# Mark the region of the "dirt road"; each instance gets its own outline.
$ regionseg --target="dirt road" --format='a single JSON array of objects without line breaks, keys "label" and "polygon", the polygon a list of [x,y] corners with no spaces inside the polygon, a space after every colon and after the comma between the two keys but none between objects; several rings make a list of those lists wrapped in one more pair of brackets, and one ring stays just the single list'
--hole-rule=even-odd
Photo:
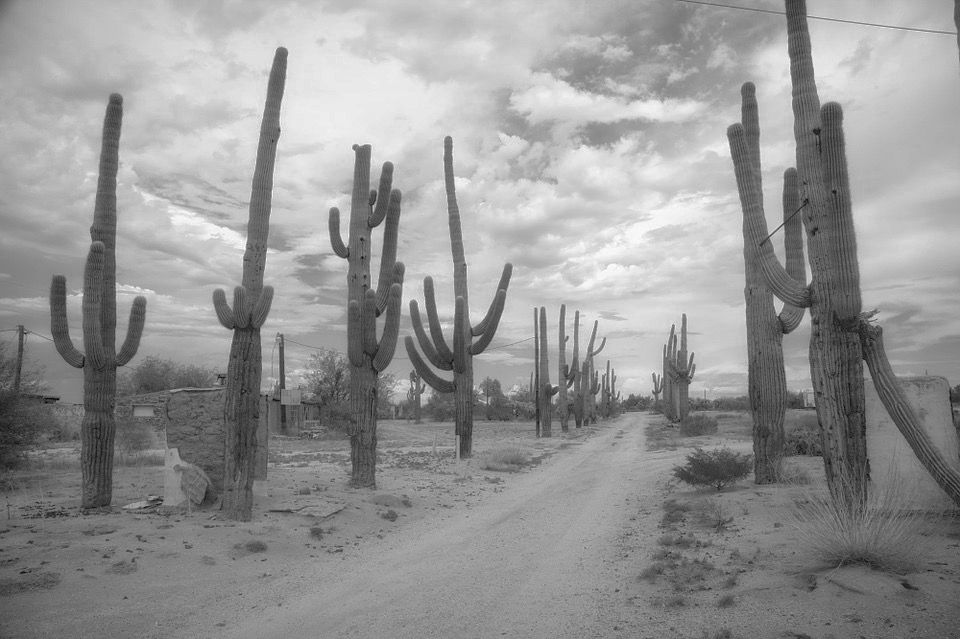
[{"label": "dirt road", "polygon": [[443,521],[423,520],[403,534],[370,546],[362,559],[350,561],[348,571],[305,576],[300,594],[279,606],[223,628],[223,636],[250,637],[516,637],[608,637],[617,622],[604,613],[604,601],[617,585],[617,539],[627,526],[652,535],[657,521],[627,521],[638,508],[624,505],[653,495],[653,478],[662,477],[674,456],[644,453],[645,415],[629,414],[618,419],[595,436],[558,452],[549,462],[510,482],[509,489],[468,510],[460,511]]}]

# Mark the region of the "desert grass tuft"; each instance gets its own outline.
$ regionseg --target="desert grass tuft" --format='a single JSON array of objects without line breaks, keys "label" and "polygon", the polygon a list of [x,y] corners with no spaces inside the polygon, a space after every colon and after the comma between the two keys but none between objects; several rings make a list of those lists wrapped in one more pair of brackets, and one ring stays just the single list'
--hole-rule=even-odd
[{"label": "desert grass tuft", "polygon": [[864,565],[880,570],[900,574],[916,571],[920,567],[926,544],[924,533],[927,526],[925,514],[912,508],[912,500],[898,488],[900,482],[891,480],[889,489],[872,486],[866,499],[855,499],[850,509],[838,504],[826,493],[811,494],[794,506],[792,524],[801,534],[800,543],[815,558],[829,566]]},{"label": "desert grass tuft", "polygon": [[530,464],[530,457],[524,449],[517,447],[509,447],[491,451],[483,455],[480,461],[480,468],[486,470],[508,472],[515,472]]}]

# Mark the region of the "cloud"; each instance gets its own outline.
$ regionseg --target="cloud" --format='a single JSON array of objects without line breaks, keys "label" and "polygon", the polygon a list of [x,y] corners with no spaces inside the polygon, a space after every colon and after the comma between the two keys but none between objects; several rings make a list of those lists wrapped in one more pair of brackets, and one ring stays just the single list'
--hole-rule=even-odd
[{"label": "cloud", "polygon": [[514,92],[510,101],[511,108],[526,118],[530,123],[559,122],[578,125],[594,122],[608,123],[626,120],[636,120],[666,122],[682,122],[692,119],[702,112],[706,106],[695,100],[663,99],[651,98],[640,100],[631,100],[592,93],[578,90],[563,80],[544,73],[536,73],[531,76],[529,87]]}]

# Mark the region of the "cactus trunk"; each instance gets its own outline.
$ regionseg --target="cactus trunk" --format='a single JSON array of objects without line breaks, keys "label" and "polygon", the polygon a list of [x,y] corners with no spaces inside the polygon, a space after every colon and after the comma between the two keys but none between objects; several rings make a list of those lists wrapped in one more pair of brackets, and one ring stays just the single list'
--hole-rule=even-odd
[{"label": "cactus trunk", "polygon": [[567,392],[574,382],[576,374],[574,369],[577,367],[576,354],[570,367],[566,362],[566,343],[569,339],[565,332],[565,305],[560,305],[559,324],[558,381],[558,395],[557,406],[562,432],[569,432],[570,407]]},{"label": "cactus trunk", "polygon": [[[802,319],[804,310],[787,304],[777,316],[770,290],[761,269],[757,247],[749,239],[749,215],[763,215],[762,186],[759,140],[760,134],[754,86],[748,82],[743,88],[742,120],[747,143],[748,163],[742,170],[749,171],[753,188],[740,193],[743,218],[745,276],[745,306],[747,330],[748,376],[749,401],[753,425],[754,475],[756,484],[774,483],[779,480],[784,449],[784,425],[787,389],[781,337],[795,328]],[[798,216],[799,200],[796,171],[792,168],[785,171],[783,179],[783,196],[784,238],[787,260],[787,272],[798,281],[805,281],[801,224]]]},{"label": "cactus trunk", "polygon": [[552,398],[558,391],[558,387],[552,386],[550,382],[547,344],[546,313],[545,307],[540,307],[539,316],[539,352],[540,390],[539,396],[540,410],[540,433],[542,437],[552,437],[552,425],[553,409]]},{"label": "cactus trunk", "polygon": [[113,93],[109,100],[104,119],[98,181],[93,222],[90,231],[92,241],[85,268],[83,305],[83,354],[75,347],[69,334],[66,309],[66,281],[63,275],[55,275],[50,288],[51,330],[56,348],[67,363],[84,371],[84,415],[81,426],[81,508],[108,507],[112,500],[112,475],[115,429],[116,368],[129,362],[137,351],[145,318],[145,298],[138,296],[132,306],[127,336],[118,354],[115,345],[116,323],[116,269],[115,256],[117,223],[116,194],[120,136],[122,121],[122,96]]}]

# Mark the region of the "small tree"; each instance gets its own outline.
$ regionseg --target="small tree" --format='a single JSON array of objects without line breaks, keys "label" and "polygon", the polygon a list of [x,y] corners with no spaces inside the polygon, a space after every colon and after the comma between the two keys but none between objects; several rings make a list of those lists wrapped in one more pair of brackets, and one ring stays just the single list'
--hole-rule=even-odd
[{"label": "small tree", "polygon": [[149,393],[178,388],[198,388],[214,386],[217,374],[210,368],[194,364],[185,364],[152,355],[145,358],[136,366],[119,375],[117,383],[118,396]]}]

